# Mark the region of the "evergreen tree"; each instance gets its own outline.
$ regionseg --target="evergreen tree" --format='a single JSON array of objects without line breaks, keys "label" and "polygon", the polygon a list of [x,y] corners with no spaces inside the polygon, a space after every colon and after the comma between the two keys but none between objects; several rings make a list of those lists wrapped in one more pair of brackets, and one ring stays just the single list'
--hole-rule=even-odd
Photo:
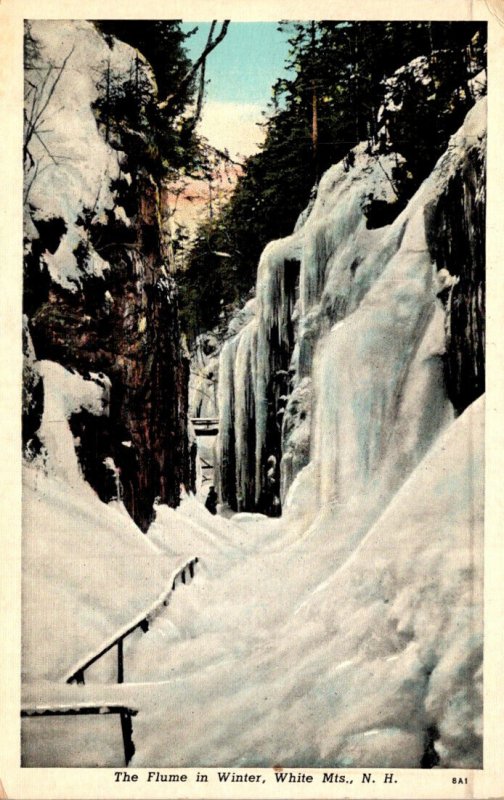
[{"label": "evergreen tree", "polygon": [[[482,23],[379,22],[351,22],[313,21],[280,23],[279,28],[287,34],[290,49],[287,62],[288,76],[275,82],[268,115],[265,121],[266,135],[261,151],[249,158],[231,201],[218,219],[201,231],[187,259],[188,272],[181,277],[187,293],[182,298],[186,330],[191,337],[218,323],[223,311],[236,295],[243,299],[254,283],[260,252],[269,241],[289,234],[320,176],[361,140],[374,144],[377,131],[377,113],[383,97],[383,80],[419,55],[427,57],[433,81],[424,94],[403,92],[404,108],[391,125],[396,149],[406,158],[408,181],[397,175],[397,185],[403,204],[428,173],[453,132],[459,125],[471,99],[453,97],[467,76],[466,47],[479,30],[480,48],[486,38]],[[203,312],[195,303],[198,284],[207,286]],[[220,259],[213,254],[224,249],[232,259]],[[212,295],[211,287],[219,288],[220,294]]]}]

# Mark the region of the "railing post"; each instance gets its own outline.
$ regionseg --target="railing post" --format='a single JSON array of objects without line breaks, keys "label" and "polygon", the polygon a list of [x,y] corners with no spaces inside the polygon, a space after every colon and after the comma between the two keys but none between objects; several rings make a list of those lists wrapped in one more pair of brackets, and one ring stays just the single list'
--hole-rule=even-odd
[{"label": "railing post", "polygon": [[84,685],[85,683],[84,673],[84,669],[79,669],[73,676],[67,680],[67,683],[71,684],[76,683],[74,684]]},{"label": "railing post", "polygon": [[129,711],[123,708],[120,713],[121,725],[123,741],[125,761],[125,766],[128,766],[135,752],[135,747],[132,736],[133,730],[131,715]]},{"label": "railing post", "polygon": [[124,666],[123,643],[123,638],[119,638],[117,643],[118,653],[118,675],[117,679],[118,683],[124,683]]}]

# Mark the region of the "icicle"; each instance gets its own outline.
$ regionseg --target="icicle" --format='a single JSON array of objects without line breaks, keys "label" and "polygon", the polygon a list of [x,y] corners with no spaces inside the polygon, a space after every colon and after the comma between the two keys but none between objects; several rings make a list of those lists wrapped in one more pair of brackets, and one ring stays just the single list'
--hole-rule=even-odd
[{"label": "icicle", "polygon": [[234,363],[239,340],[239,336],[236,336],[225,342],[220,355],[219,364],[219,381],[218,394],[219,416],[219,433],[217,445],[218,461],[219,465],[218,474],[218,488],[221,502],[229,504],[231,508],[236,509],[235,462],[235,443],[234,420],[235,416],[234,381]]},{"label": "icicle", "polygon": [[237,510],[241,511],[253,507],[255,496],[255,397],[256,375],[257,339],[257,325],[254,319],[241,333],[236,353],[234,376],[235,420],[236,485],[237,489]]}]

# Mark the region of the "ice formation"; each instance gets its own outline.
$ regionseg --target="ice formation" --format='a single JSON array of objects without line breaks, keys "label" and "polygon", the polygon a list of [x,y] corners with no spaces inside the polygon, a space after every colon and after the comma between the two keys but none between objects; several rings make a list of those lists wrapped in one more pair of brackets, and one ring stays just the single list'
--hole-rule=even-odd
[{"label": "ice formation", "polygon": [[[290,453],[282,466],[282,490],[283,500],[298,468],[307,463],[309,453],[317,473],[319,501],[345,504],[373,483],[377,494],[377,509],[381,508],[454,415],[443,381],[447,307],[439,295],[458,278],[439,272],[430,252],[427,211],[436,205],[452,178],[460,172],[470,150],[482,150],[485,142],[486,101],[483,97],[470,112],[431,174],[391,225],[369,229],[363,208],[369,195],[392,204],[396,199],[389,179],[397,156],[368,154],[364,145],[356,147],[352,166],[345,160],[329,169],[321,180],[315,203],[291,237],[267,245],[258,268],[256,310],[253,319],[222,348],[219,384],[221,443],[221,492],[226,502],[235,495],[252,499],[245,505],[236,504],[235,508],[260,508],[266,485],[266,463],[272,441],[279,441],[283,415],[282,450]],[[241,444],[244,417],[254,429],[246,449]],[[250,446],[255,449],[255,485],[250,487]],[[293,445],[292,436],[299,437],[302,454]],[[313,412],[314,418],[309,434],[306,420]],[[315,380],[316,409],[312,410],[313,384]],[[281,412],[282,397],[288,406]]]}]

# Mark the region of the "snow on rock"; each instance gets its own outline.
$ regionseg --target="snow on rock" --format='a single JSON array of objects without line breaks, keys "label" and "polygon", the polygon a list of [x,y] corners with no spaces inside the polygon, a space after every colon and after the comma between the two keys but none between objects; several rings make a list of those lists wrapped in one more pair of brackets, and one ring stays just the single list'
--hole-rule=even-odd
[{"label": "snow on rock", "polygon": [[71,415],[85,410],[94,415],[108,414],[110,398],[110,380],[102,373],[90,373],[87,379],[75,372],[70,372],[59,364],[49,361],[40,361],[37,366],[44,383],[44,409],[38,434],[46,452],[46,466],[50,473],[66,480],[69,484],[80,483],[82,479],[75,450],[75,444],[68,421]]},{"label": "snow on rock", "polygon": [[[38,124],[43,133],[32,137],[29,144],[30,154],[34,164],[28,174],[26,184],[29,189],[27,199],[31,206],[33,221],[63,220],[66,229],[55,251],[45,250],[44,259],[53,281],[70,290],[80,285],[82,272],[102,276],[109,265],[93,248],[80,221],[85,210],[91,212],[96,218],[105,217],[105,211],[114,209],[115,201],[109,182],[121,176],[120,153],[112,148],[100,135],[91,106],[98,96],[97,84],[108,62],[112,71],[119,73],[128,71],[134,57],[133,49],[118,41],[109,49],[91,23],[84,21],[30,21],[31,34],[41,47],[41,65],[26,72],[29,81],[37,86],[40,111],[47,100],[47,106]],[[66,63],[52,93],[53,80],[66,59]],[[36,239],[36,233],[31,222],[26,233]],[[28,105],[33,97],[28,94]],[[78,259],[79,248],[83,257]]]},{"label": "snow on rock", "polygon": [[[157,91],[151,68],[135,49],[110,37],[101,36],[91,21],[34,20],[27,23],[30,44],[25,83],[26,131],[24,167],[25,187],[25,222],[24,303],[36,357],[53,361],[84,374],[104,372],[111,378],[112,419],[95,420],[88,415],[72,420],[72,428],[79,441],[79,456],[86,478],[104,500],[117,496],[116,481],[108,466],[111,458],[121,474],[123,503],[144,532],[152,520],[155,497],[176,506],[181,486],[194,487],[194,470],[190,467],[187,414],[187,363],[179,326],[175,283],[169,275],[169,247],[162,233],[161,193],[151,170],[155,171],[151,155],[137,145],[142,136],[130,128],[116,102],[134,75],[148,103],[155,103]],[[146,124],[143,105],[139,112]]]},{"label": "snow on rock", "polygon": [[189,391],[189,413],[191,417],[200,418],[214,418],[218,416],[217,392],[218,378],[219,354],[221,347],[220,337],[212,332],[197,336],[191,355]]},{"label": "snow on rock", "polygon": [[43,407],[43,386],[29,329],[26,315],[23,315],[23,371],[22,394],[22,425],[23,447],[28,451],[34,447],[34,438],[41,422]]},{"label": "snow on rock", "polygon": [[468,81],[469,90],[473,98],[476,100],[485,95],[487,88],[487,72],[485,68],[476,75]]}]

